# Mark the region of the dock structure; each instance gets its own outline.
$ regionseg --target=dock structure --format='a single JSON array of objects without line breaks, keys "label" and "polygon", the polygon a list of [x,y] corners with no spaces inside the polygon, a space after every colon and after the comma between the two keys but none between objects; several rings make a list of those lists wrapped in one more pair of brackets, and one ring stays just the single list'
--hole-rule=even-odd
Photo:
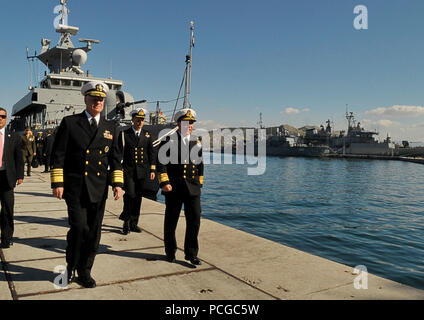
[{"label": "dock structure", "polygon": [[223,300],[318,300],[393,299],[424,299],[424,291],[368,274],[366,281],[362,281],[362,289],[355,289],[359,275],[354,273],[354,268],[321,258],[232,228],[203,218],[199,237],[201,266],[194,267],[184,259],[183,246],[185,226],[183,214],[177,229],[178,250],[176,263],[170,263],[165,260],[163,236],[164,205],[147,199],[143,200],[140,224],[143,230],[141,234],[131,233],[125,237],[122,233],[122,223],[118,218],[123,206],[122,200],[116,201],[109,197],[104,218],[100,248],[91,273],[98,283],[95,289],[86,289],[74,282],[65,288],[55,287],[59,273],[66,265],[65,257],[66,237],[68,229],[66,203],[52,197],[48,173],[41,173],[41,169],[34,169],[31,177],[25,177],[24,184],[15,188],[15,223],[14,244],[10,249],[0,249],[2,267],[0,274],[0,299],[5,300]]}]

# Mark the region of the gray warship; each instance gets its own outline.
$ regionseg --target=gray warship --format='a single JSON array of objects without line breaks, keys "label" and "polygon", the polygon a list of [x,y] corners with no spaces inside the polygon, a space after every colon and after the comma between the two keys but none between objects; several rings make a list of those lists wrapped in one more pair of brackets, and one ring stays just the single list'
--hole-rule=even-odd
[{"label": "gray warship", "polygon": [[[99,41],[94,39],[78,39],[85,46],[75,47],[72,41],[72,37],[77,35],[79,31],[78,27],[67,25],[69,11],[67,7],[68,0],[60,0],[61,8],[60,22],[55,31],[61,35],[56,46],[52,47],[49,39],[41,39],[41,53],[33,56],[26,56],[30,63],[37,59],[43,63],[48,69],[36,87],[29,85],[29,92],[12,107],[12,119],[9,125],[9,130],[22,133],[27,127],[39,132],[56,128],[65,116],[82,112],[85,108],[84,100],[80,92],[82,86],[89,81],[98,80],[107,84],[110,90],[106,99],[103,114],[108,120],[114,120],[122,126],[131,124],[130,112],[139,105],[147,109],[145,100],[135,101],[131,94],[123,90],[125,82],[116,79],[95,77],[88,71],[83,71],[83,65],[87,62],[88,54]],[[176,127],[172,122],[167,123],[166,115],[162,112],[158,102],[154,111],[149,113],[149,117],[146,121],[145,128],[151,132],[153,138],[157,138],[157,136],[162,129]],[[190,21],[190,52],[186,57],[186,65],[182,85],[185,81],[185,95],[180,98],[181,88],[176,101],[184,100],[182,108],[191,107],[188,98],[191,88],[191,60],[194,41],[194,23]],[[174,108],[174,115],[177,107],[177,102]]]},{"label": "gray warship", "polygon": [[322,157],[327,155],[331,153],[331,149],[327,146],[323,145],[308,145],[303,142],[301,137],[290,134],[282,127],[278,135],[272,135],[267,137],[266,144],[266,153],[268,156],[291,157]]},{"label": "gray warship", "polygon": [[[104,116],[108,119],[114,119],[118,116],[116,107],[121,103],[135,102],[132,95],[127,92],[123,91],[124,81],[108,78],[97,78],[82,69],[94,44],[98,44],[99,40],[89,39],[79,39],[79,42],[86,45],[79,47],[75,47],[71,39],[78,34],[80,28],[66,25],[68,12],[67,0],[61,0],[61,20],[55,32],[60,33],[60,38],[56,46],[51,47],[51,40],[42,38],[41,43],[41,53],[29,57],[27,48],[27,59],[31,61],[38,58],[47,68],[50,73],[46,71],[38,86],[29,86],[29,92],[13,106],[10,127],[12,131],[20,132],[29,127],[36,131],[44,131],[48,129],[53,129],[59,125],[63,117],[68,115],[82,112],[85,108],[84,102],[80,92],[82,86],[89,81],[97,80],[102,81],[108,85],[110,90],[105,102]],[[123,114],[118,115],[123,120],[130,120],[129,116],[130,108]]]},{"label": "gray warship", "polygon": [[[64,117],[70,115],[80,113],[86,108],[80,90],[85,83],[96,80],[106,83],[110,89],[105,100],[105,105],[102,115],[109,120],[114,120],[122,131],[131,124],[131,112],[138,104],[147,109],[147,100],[135,101],[131,94],[123,90],[124,82],[116,79],[95,77],[82,69],[94,44],[98,44],[99,40],[82,38],[78,40],[85,46],[75,47],[71,39],[78,34],[79,28],[67,24],[69,11],[67,7],[68,0],[60,0],[60,20],[55,31],[60,34],[60,38],[56,46],[51,47],[51,40],[42,38],[41,43],[41,53],[33,56],[26,56],[30,63],[37,59],[43,63],[48,69],[37,86],[33,87],[31,82],[28,93],[12,107],[12,118],[7,128],[11,131],[22,133],[27,127],[36,132],[44,132],[49,129],[56,129]],[[176,123],[172,123],[179,101],[183,100],[182,108],[192,107],[188,98],[191,92],[191,80],[192,50],[194,46],[194,22],[190,21],[190,51],[185,57],[186,66],[177,99],[165,102],[176,102],[170,122],[167,122],[166,115],[162,112],[158,100],[155,111],[149,113],[149,117],[146,121],[144,127],[151,135],[155,141],[154,146],[158,146],[162,138],[176,131]],[[144,186],[151,191],[151,195],[145,194],[150,198],[155,200],[159,185],[157,179]],[[184,97],[180,97],[182,89],[185,83]],[[160,133],[164,134],[159,137]]]},{"label": "gray warship", "polygon": [[374,136],[378,135],[378,131],[372,131],[366,130],[362,127],[360,122],[356,122],[354,114],[355,113],[346,111],[346,119],[348,123],[347,132],[341,131],[337,134],[333,134],[329,119],[325,128],[322,125],[320,131],[313,129],[307,130],[303,140],[305,144],[317,146],[327,145],[331,148],[333,154],[352,155],[364,155],[387,156],[392,156],[394,153],[395,145],[389,136],[382,142],[377,141]]}]

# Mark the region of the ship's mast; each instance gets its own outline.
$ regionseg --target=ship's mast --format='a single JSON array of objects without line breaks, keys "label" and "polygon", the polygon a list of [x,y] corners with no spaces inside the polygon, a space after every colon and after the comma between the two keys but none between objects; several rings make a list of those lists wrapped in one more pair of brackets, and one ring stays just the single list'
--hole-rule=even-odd
[{"label": "ship's mast", "polygon": [[188,96],[191,92],[191,78],[192,56],[192,50],[194,46],[194,21],[190,21],[190,48],[189,53],[186,57],[186,66],[184,74],[176,101],[171,119],[174,119],[175,114],[178,103],[179,103],[181,91],[184,84],[185,82],[185,91],[183,104],[182,108],[190,108],[191,104],[189,103]]},{"label": "ship's mast", "polygon": [[190,21],[190,48],[189,55],[186,56],[186,60],[185,81],[185,94],[184,99],[183,108],[189,108],[190,104],[188,100],[188,96],[191,92],[191,76],[192,56],[192,50],[194,46],[194,21]]},{"label": "ship's mast", "polygon": [[69,10],[66,6],[67,2],[67,0],[61,0],[62,7],[61,24],[63,25],[67,25],[68,19]]}]

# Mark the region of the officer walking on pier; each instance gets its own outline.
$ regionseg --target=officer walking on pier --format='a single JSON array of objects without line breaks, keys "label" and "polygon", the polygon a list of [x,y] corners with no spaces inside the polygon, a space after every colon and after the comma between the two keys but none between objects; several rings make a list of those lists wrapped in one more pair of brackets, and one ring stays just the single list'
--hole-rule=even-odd
[{"label": "officer walking on pier", "polygon": [[177,245],[175,236],[175,232],[183,203],[186,220],[186,228],[184,248],[185,259],[190,261],[194,265],[200,265],[201,261],[197,257],[199,248],[198,245],[198,235],[200,227],[200,219],[201,209],[200,198],[203,181],[204,167],[202,157],[202,148],[200,140],[191,136],[196,118],[196,113],[193,109],[185,108],[177,112],[175,119],[179,128],[177,132],[161,144],[159,152],[158,163],[158,173],[160,186],[165,197],[166,208],[165,212],[164,231],[164,238],[166,257],[168,262],[174,262]]},{"label": "officer walking on pier", "polygon": [[140,108],[131,112],[133,126],[121,133],[118,140],[123,154],[124,186],[125,193],[123,197],[124,203],[123,211],[119,218],[124,221],[123,228],[123,232],[126,236],[131,231],[139,233],[142,231],[138,225],[143,194],[143,186],[146,179],[154,180],[156,168],[156,159],[150,134],[143,129],[144,121],[147,112],[144,108]]},{"label": "officer walking on pier", "polygon": [[81,285],[88,288],[96,287],[96,282],[91,276],[91,271],[99,244],[101,235],[101,230],[108,190],[108,169],[110,165],[112,177],[111,181],[116,201],[122,196],[123,176],[120,151],[117,142],[117,128],[113,122],[105,120],[100,114],[104,107],[104,100],[109,89],[105,83],[97,81],[91,81],[84,85],[81,91],[85,98],[86,110],[79,114],[68,116],[63,119],[56,133],[52,153],[52,161],[51,182],[53,190],[53,195],[59,199],[65,199],[68,209],[68,220],[70,227],[67,237],[66,259],[67,263],[67,277],[68,283],[74,281],[74,270],[78,271],[78,280]]},{"label": "officer walking on pier", "polygon": [[7,120],[7,113],[4,108],[0,108],[0,194],[1,210],[0,215],[1,237],[1,248],[9,248],[12,243],[12,239],[14,230],[14,224],[13,220],[14,210],[14,187],[23,183],[24,175],[24,164],[22,154],[22,141],[20,136],[14,133],[11,133],[5,128]]},{"label": "officer walking on pier", "polygon": [[46,137],[44,141],[43,150],[44,163],[45,167],[44,173],[46,173],[50,171],[50,163],[52,150],[54,139],[54,135],[52,134],[52,130],[48,129],[46,133]]},{"label": "officer walking on pier", "polygon": [[32,162],[34,158],[36,155],[36,140],[30,128],[27,128],[23,137],[22,135],[22,154],[24,162],[27,166],[27,176],[31,176],[31,170]]}]

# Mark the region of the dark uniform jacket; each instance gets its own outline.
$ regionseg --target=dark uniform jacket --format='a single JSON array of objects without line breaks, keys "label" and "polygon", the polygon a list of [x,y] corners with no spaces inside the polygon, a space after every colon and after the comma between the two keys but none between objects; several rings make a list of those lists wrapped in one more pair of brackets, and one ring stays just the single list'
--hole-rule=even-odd
[{"label": "dark uniform jacket", "polygon": [[4,145],[4,149],[3,158],[5,163],[6,175],[7,178],[6,185],[11,189],[15,188],[18,179],[24,179],[24,164],[22,154],[22,141],[21,136],[14,133],[11,133],[5,130]]},{"label": "dark uniform jacket", "polygon": [[50,156],[52,152],[53,144],[54,140],[54,136],[52,133],[45,138],[43,146],[43,150],[42,152],[48,156]]},{"label": "dark uniform jacket", "polygon": [[[137,138],[132,127],[120,133],[118,141],[121,150],[123,149],[123,160],[124,180],[127,180],[127,177],[131,177],[138,180],[150,179],[150,173],[156,171],[156,159],[152,143],[152,139],[149,133],[145,130],[141,129],[139,138]],[[124,135],[125,143],[122,139],[122,135]],[[123,144],[125,144],[124,149]]]},{"label": "dark uniform jacket", "polygon": [[161,163],[161,154],[163,151],[159,150],[158,170],[160,188],[170,183],[172,187],[172,192],[184,191],[186,185],[190,196],[197,196],[201,194],[201,188],[203,184],[204,166],[202,156],[202,148],[200,139],[195,139],[192,135],[188,152],[182,152],[181,145],[183,143],[181,136],[178,131],[176,134],[167,137],[166,141],[161,144],[160,148],[165,148],[167,158],[171,160],[168,164]]},{"label": "dark uniform jacket", "polygon": [[[121,157],[117,141],[117,130],[115,125],[112,121],[108,121],[101,117],[98,126],[97,134],[92,136],[89,123],[85,111],[80,114],[64,117],[55,136],[52,153],[52,167],[51,178],[52,188],[60,187],[64,187],[64,198],[66,199],[70,197],[75,198],[80,196],[85,183],[91,202],[99,202],[107,197],[108,178],[108,174],[112,175],[111,180],[113,188],[116,186],[123,187],[123,174],[121,164]],[[110,165],[110,173],[107,171]]]}]

